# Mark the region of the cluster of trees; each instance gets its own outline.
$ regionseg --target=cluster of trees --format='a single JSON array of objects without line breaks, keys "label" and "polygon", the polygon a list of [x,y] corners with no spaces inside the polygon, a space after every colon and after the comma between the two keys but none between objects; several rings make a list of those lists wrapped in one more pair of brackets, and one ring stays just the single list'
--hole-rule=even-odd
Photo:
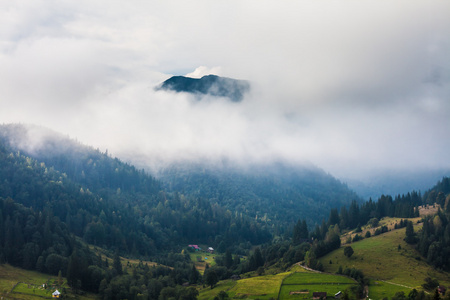
[{"label": "cluster of trees", "polygon": [[[365,297],[364,292],[364,287],[369,284],[369,280],[360,269],[350,268],[347,267],[343,270],[341,266],[338,270],[337,274],[341,274],[350,277],[354,279],[358,282],[358,284],[354,289],[353,294],[358,295],[359,299],[361,299]],[[348,251],[354,251],[350,248],[345,248],[347,249],[351,249],[351,250]],[[353,252],[351,252],[350,257],[352,253],[353,255]]]},{"label": "cluster of trees", "polygon": [[171,299],[190,300],[197,299],[198,291],[193,287],[184,287],[183,284],[190,282],[194,284],[201,282],[202,278],[189,259],[189,256],[172,254],[170,260],[175,261],[176,268],[170,268],[162,266],[156,266],[150,267],[142,262],[137,265],[130,266],[116,275],[117,271],[113,268],[109,268],[106,272],[105,276],[99,283],[97,287],[97,291],[102,299]]},{"label": "cluster of trees", "polygon": [[449,214],[439,210],[437,215],[426,217],[423,221],[423,225],[422,230],[418,232],[417,241],[417,248],[421,255],[426,258],[427,262],[435,267],[446,271],[450,271],[450,226],[449,222],[450,218]]},{"label": "cluster of trees", "polygon": [[6,199],[0,198],[0,263],[7,263],[27,269],[36,270],[56,275],[61,269],[66,275],[68,258],[72,252],[75,244],[74,238],[70,235],[66,226],[57,218],[47,211],[39,212],[16,203],[10,198]]},{"label": "cluster of trees", "polygon": [[437,183],[433,188],[426,192],[424,194],[423,198],[425,203],[433,205],[435,203],[439,204],[442,207],[447,204],[449,200],[450,188],[450,179],[449,177],[445,177]]},{"label": "cluster of trees", "polygon": [[[415,289],[413,289],[406,295],[404,291],[398,292],[390,299],[393,300],[437,300],[441,299],[441,298],[437,290],[432,294],[427,295],[423,290],[419,292]],[[388,300],[387,296],[382,300]],[[442,299],[448,299],[448,297],[446,297]]]},{"label": "cluster of trees", "polygon": [[[356,201],[352,201],[349,207],[342,206],[339,213],[337,209],[331,209],[328,221],[328,223],[322,223],[326,226],[338,224],[341,229],[353,229],[369,222],[372,218],[380,219],[384,217],[388,217],[411,218],[419,216],[418,206],[422,204],[422,198],[419,192],[414,191],[405,195],[397,195],[394,199],[388,195],[383,195],[376,201],[370,200],[360,205]],[[314,233],[316,235],[320,235],[320,231],[324,229],[319,227]]]}]

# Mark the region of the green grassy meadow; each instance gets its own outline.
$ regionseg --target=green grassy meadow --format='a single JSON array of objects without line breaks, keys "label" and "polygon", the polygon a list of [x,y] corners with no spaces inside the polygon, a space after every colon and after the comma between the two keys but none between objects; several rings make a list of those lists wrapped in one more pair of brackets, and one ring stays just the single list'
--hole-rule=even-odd
[{"label": "green grassy meadow", "polygon": [[208,252],[204,251],[197,251],[193,252],[189,252],[189,253],[192,263],[193,261],[198,271],[202,274],[203,274],[207,263],[209,266],[213,266],[216,264],[215,259],[216,254],[212,254]]},{"label": "green grassy meadow", "polygon": [[[390,296],[394,295],[397,291],[404,291],[407,295],[412,288],[420,289],[426,277],[436,278],[443,285],[448,286],[450,283],[450,274],[445,272],[440,272],[429,266],[414,248],[403,240],[405,236],[405,228],[393,230],[383,234],[369,238],[350,244],[354,251],[353,257],[348,258],[343,254],[344,246],[336,250],[325,256],[320,259],[326,272],[337,273],[339,266],[358,269],[362,270],[366,276],[380,283],[379,284],[370,286],[369,294],[382,295],[384,288]],[[422,225],[417,223],[414,228],[416,233]],[[389,283],[384,283],[379,280],[383,280]],[[385,222],[390,222],[390,220],[385,220]],[[379,297],[372,297],[375,299]]]},{"label": "green grassy meadow", "polygon": [[12,293],[10,294],[17,298],[19,296],[16,294],[21,294],[22,297],[27,296],[35,296],[47,298],[51,298],[52,297],[52,293],[57,289],[55,288],[50,288],[46,289],[42,288],[42,285],[35,285],[23,283],[18,283],[15,287]]},{"label": "green grassy meadow", "polygon": [[303,272],[295,272],[288,276],[282,283],[278,299],[311,299],[314,292],[326,292],[330,296],[334,296],[337,292],[346,290],[358,284],[353,279],[343,276],[325,273]]},{"label": "green grassy meadow", "polygon": [[[75,295],[71,294],[64,279],[63,285],[60,288],[57,283],[57,276],[53,276],[33,271],[25,270],[11,266],[7,264],[2,264],[0,267],[0,297],[4,297],[4,299],[16,299],[33,300],[52,299],[52,294],[57,288],[61,293],[65,286],[69,292],[66,296],[66,299],[78,299],[80,300],[95,299],[95,294]],[[42,284],[46,284],[48,288],[43,290]]]},{"label": "green grassy meadow", "polygon": [[390,298],[391,297],[396,293],[402,291],[407,295],[410,293],[411,289],[396,285],[380,281],[377,281],[371,280],[369,288],[369,298],[372,299],[382,299],[386,297]]},{"label": "green grassy meadow", "polygon": [[338,292],[343,291],[356,285],[354,284],[342,284],[338,285],[326,284],[297,285],[285,285],[283,284],[280,291],[279,298],[275,298],[280,300],[285,299],[312,299],[313,295],[313,292],[327,292],[327,298],[334,299],[334,295]]},{"label": "green grassy meadow", "polygon": [[[200,290],[199,300],[213,299],[221,291],[226,291],[231,299],[311,299],[314,291],[326,292],[334,297],[335,293],[349,289],[356,286],[358,284],[352,279],[344,276],[332,274],[311,272],[304,269],[298,266],[294,266],[289,272],[280,273],[275,275],[267,275],[243,279],[236,281],[228,280],[219,282],[217,286],[212,289],[207,287]],[[304,293],[291,295],[290,292],[306,291]]]},{"label": "green grassy meadow", "polygon": [[292,273],[288,272],[286,273],[281,273],[274,275],[268,275],[242,279],[237,281],[229,280],[220,282],[214,289],[206,288],[200,290],[198,299],[201,300],[212,299],[221,291],[226,291],[231,299],[277,299],[283,279]]},{"label": "green grassy meadow", "polygon": [[212,299],[219,294],[220,291],[224,291],[228,293],[230,289],[234,287],[237,283],[237,281],[229,280],[224,280],[226,281],[221,281],[212,289],[208,288],[210,287],[206,287],[204,288],[199,290],[199,294],[198,299],[201,300],[205,300]]},{"label": "green grassy meadow", "polygon": [[230,297],[235,297],[239,298],[244,297],[248,297],[245,299],[269,299],[273,298],[277,299],[283,280],[286,276],[290,275],[290,271],[286,273],[281,273],[274,275],[269,275],[250,278],[239,280],[235,286],[230,289],[229,293]]},{"label": "green grassy meadow", "polygon": [[283,285],[298,284],[353,284],[357,283],[352,279],[344,276],[324,273],[306,272],[298,273],[300,272],[294,272],[283,281]]},{"label": "green grassy meadow", "polygon": [[13,267],[7,264],[2,264],[4,265],[0,265],[0,295],[5,296],[9,294],[12,290],[19,282],[23,282],[29,284],[33,286],[43,286],[41,285],[50,281],[56,280],[56,277],[41,273],[33,271],[28,271]]}]

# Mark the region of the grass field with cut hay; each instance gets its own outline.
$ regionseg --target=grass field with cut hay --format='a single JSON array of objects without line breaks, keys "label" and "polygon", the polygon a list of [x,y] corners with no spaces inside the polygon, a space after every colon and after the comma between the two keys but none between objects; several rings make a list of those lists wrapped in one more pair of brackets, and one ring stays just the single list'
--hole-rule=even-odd
[{"label": "grass field with cut hay", "polygon": [[277,298],[283,279],[290,274],[289,272],[287,273],[282,273],[275,275],[270,275],[262,276],[239,280],[235,286],[230,290],[230,296],[239,298],[242,297],[246,297],[249,299],[266,299]]}]

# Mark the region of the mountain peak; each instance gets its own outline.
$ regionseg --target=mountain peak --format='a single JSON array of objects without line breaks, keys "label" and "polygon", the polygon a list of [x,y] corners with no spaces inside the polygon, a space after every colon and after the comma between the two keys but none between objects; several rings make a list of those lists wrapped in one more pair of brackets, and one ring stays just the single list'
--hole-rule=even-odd
[{"label": "mountain peak", "polygon": [[244,94],[250,90],[250,85],[248,81],[222,77],[210,74],[198,79],[199,78],[194,78],[182,76],[173,76],[162,83],[157,89],[160,90],[169,90],[177,92],[185,92],[200,95],[206,95],[229,98],[232,102],[238,102],[242,101]]}]

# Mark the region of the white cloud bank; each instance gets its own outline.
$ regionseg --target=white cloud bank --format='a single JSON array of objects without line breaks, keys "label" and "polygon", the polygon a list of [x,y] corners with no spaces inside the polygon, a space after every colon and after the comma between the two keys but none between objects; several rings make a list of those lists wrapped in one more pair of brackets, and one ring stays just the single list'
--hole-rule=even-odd
[{"label": "white cloud bank", "polygon": [[[255,160],[284,159],[295,162],[310,161],[337,176],[355,176],[374,169],[450,168],[450,26],[450,1],[344,1],[332,3],[327,1],[151,1],[30,1],[0,2],[0,121],[34,123],[46,126],[134,162],[152,164],[180,159],[209,159],[228,158],[243,162]],[[230,103],[223,99],[203,99],[200,103],[188,95],[154,91],[154,87],[173,74],[199,77],[211,73],[252,81],[253,91],[240,103]]]}]

